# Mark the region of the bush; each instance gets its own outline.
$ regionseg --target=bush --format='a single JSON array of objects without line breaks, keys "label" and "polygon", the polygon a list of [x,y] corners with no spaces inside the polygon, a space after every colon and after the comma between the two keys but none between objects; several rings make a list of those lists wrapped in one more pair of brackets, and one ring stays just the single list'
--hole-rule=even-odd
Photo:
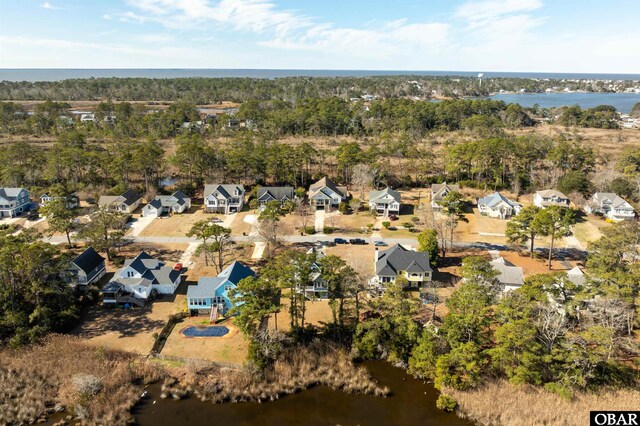
[{"label": "bush", "polygon": [[452,412],[456,409],[457,405],[457,401],[451,397],[445,394],[440,394],[436,402],[436,407],[441,410]]},{"label": "bush", "polygon": [[384,221],[383,220],[382,225],[385,229],[389,229],[390,225],[391,227],[391,222],[389,221]]},{"label": "bush", "polygon": [[311,235],[315,234],[315,227],[313,226],[307,226],[303,228],[303,232],[306,234]]},{"label": "bush", "polygon": [[332,234],[335,230],[335,228],[330,226],[324,226],[323,231],[326,234]]},{"label": "bush", "polygon": [[339,206],[338,207],[339,212],[343,214],[347,213],[349,209],[348,204],[344,202],[340,202]]},{"label": "bush", "polygon": [[95,376],[87,374],[82,374],[80,373],[73,376],[72,379],[73,385],[75,389],[81,396],[86,397],[90,397],[95,395],[101,391],[103,387],[103,383],[101,379]]}]

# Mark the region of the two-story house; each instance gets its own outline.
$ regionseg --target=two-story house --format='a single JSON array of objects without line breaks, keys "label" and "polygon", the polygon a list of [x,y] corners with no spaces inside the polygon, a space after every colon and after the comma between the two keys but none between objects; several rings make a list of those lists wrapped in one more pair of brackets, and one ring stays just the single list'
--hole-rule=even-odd
[{"label": "two-story house", "polygon": [[500,257],[490,262],[493,269],[498,272],[497,279],[503,288],[503,292],[506,292],[520,288],[524,283],[524,278],[523,269],[514,265],[502,257]]},{"label": "two-story house", "polygon": [[448,184],[445,182],[441,184],[432,184],[431,189],[431,205],[433,209],[440,209],[443,207],[439,204],[444,200],[445,196],[451,192],[459,192],[459,185],[453,184]]},{"label": "two-story house", "polygon": [[105,259],[91,247],[90,247],[71,261],[67,269],[63,272],[63,276],[66,282],[67,282],[75,287],[83,287],[99,281],[106,274]]},{"label": "two-story house", "polygon": [[215,318],[214,311],[218,314],[225,315],[234,305],[230,296],[230,291],[236,287],[242,279],[255,275],[254,271],[240,262],[236,261],[223,270],[217,277],[201,277],[196,285],[189,286],[187,290],[187,301],[188,307],[192,314],[208,315]]},{"label": "two-story house", "polygon": [[175,269],[167,266],[162,262],[154,258],[143,251],[133,259],[127,259],[123,267],[117,271],[112,279],[101,291],[103,294],[103,303],[108,304],[119,304],[117,295],[127,294],[139,300],[146,301],[154,290],[159,294],[173,294],[177,288],[181,281],[181,271]]},{"label": "two-story house", "polygon": [[141,203],[143,197],[135,190],[129,189],[119,196],[109,196],[105,195],[100,197],[98,203],[99,207],[105,207],[111,210],[123,213],[133,213]]},{"label": "two-story house", "polygon": [[521,205],[516,202],[507,198],[498,192],[494,193],[478,199],[477,205],[481,215],[484,215],[495,218],[506,219],[514,215],[517,215],[521,209]]},{"label": "two-story house", "polygon": [[[66,205],[67,209],[75,209],[79,207],[80,203],[79,196],[75,193],[67,195],[61,197],[66,201]],[[45,193],[40,196],[40,205],[43,206],[59,198],[59,196],[54,196],[49,193]]]},{"label": "two-story house", "polygon": [[384,251],[379,251],[376,246],[374,255],[375,275],[374,281],[379,284],[383,284],[394,282],[398,276],[404,276],[408,281],[411,288],[419,288],[424,286],[432,280],[432,275],[433,271],[430,265],[428,252],[419,252],[410,250],[397,243],[396,245]]},{"label": "two-story house", "polygon": [[635,218],[635,211],[632,205],[625,200],[614,193],[607,193],[599,192],[594,194],[589,204],[584,208],[588,213],[597,212],[614,221],[619,221],[633,219]]},{"label": "two-story house", "polygon": [[285,202],[293,200],[295,196],[294,188],[289,186],[285,186],[283,187],[259,187],[257,191],[257,199],[259,203],[259,209],[262,211],[268,202],[277,201],[279,202],[281,207],[283,206]]},{"label": "two-story house", "polygon": [[165,215],[182,213],[191,207],[191,198],[189,197],[181,191],[177,191],[171,195],[158,195],[150,202],[142,208],[142,217],[153,217],[158,218]]},{"label": "two-story house", "polygon": [[245,190],[243,185],[229,184],[206,184],[204,191],[204,206],[206,212],[215,213],[221,213],[226,215],[231,213],[240,212],[244,205]]},{"label": "two-story house", "polygon": [[387,217],[391,215],[398,215],[400,211],[401,199],[401,195],[396,191],[390,188],[386,188],[378,191],[376,190],[369,192],[369,207],[371,211],[375,211],[377,215]]},{"label": "two-story house", "polygon": [[570,201],[568,197],[561,192],[553,189],[543,190],[536,192],[533,198],[533,202],[535,206],[542,208],[553,206],[564,207],[570,207]]},{"label": "two-story house", "polygon": [[308,196],[310,204],[317,209],[323,209],[327,210],[331,208],[337,208],[341,202],[346,201],[347,197],[347,191],[346,187],[338,187],[330,178],[325,177],[309,186]]},{"label": "two-story house", "polygon": [[23,188],[18,188],[2,187],[0,190],[0,218],[6,217],[7,218],[12,218],[20,215],[28,211],[31,204],[29,191]]}]

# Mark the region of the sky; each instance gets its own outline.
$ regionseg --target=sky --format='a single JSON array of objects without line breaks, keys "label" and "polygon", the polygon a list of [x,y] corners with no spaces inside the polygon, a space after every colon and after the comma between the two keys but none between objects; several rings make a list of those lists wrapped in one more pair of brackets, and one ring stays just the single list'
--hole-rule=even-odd
[{"label": "sky", "polygon": [[640,0],[264,0],[0,0],[0,68],[218,68],[271,69],[423,70],[504,72],[640,73]]}]

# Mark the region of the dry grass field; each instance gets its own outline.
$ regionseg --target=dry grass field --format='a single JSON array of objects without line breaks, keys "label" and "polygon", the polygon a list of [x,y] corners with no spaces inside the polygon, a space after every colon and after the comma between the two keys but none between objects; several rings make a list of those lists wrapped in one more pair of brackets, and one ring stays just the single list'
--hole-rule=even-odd
[{"label": "dry grass field", "polygon": [[[327,299],[321,300],[307,301],[306,303],[305,324],[315,325],[321,327],[324,323],[328,323],[333,320],[331,308],[329,306]],[[277,315],[277,330],[286,331],[290,330],[289,299],[284,296],[281,300],[281,307],[280,311]],[[272,329],[276,329],[276,318],[274,314],[269,317],[268,327]]]},{"label": "dry grass field", "polygon": [[165,236],[169,237],[178,236],[183,237],[191,228],[195,222],[202,220],[209,220],[217,217],[220,221],[225,221],[225,216],[217,214],[205,213],[201,206],[193,205],[189,212],[173,215],[169,217],[156,219],[141,232],[139,236]]}]

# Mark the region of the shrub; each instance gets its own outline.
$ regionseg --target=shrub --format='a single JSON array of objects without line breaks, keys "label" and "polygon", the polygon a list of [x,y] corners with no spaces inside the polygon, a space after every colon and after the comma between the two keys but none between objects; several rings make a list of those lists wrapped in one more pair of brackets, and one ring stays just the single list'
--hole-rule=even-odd
[{"label": "shrub", "polygon": [[347,213],[349,209],[348,204],[344,202],[340,202],[340,203],[338,207],[338,211],[343,214]]},{"label": "shrub", "polygon": [[456,409],[457,405],[457,404],[456,400],[449,396],[445,394],[440,394],[436,402],[436,407],[441,410],[452,412]]},{"label": "shrub", "polygon": [[324,226],[323,231],[326,234],[332,234],[335,230],[335,228],[330,226]]},{"label": "shrub", "polygon": [[385,229],[389,229],[390,225],[391,227],[391,222],[389,221],[384,221],[383,220],[382,225]]},{"label": "shrub", "polygon": [[303,228],[303,232],[306,234],[311,235],[315,234],[315,227],[313,226],[307,226]]},{"label": "shrub", "polygon": [[101,379],[95,376],[88,374],[84,374],[80,373],[72,376],[72,382],[75,389],[81,396],[86,397],[90,397],[95,395],[101,391],[103,387],[103,383]]}]

